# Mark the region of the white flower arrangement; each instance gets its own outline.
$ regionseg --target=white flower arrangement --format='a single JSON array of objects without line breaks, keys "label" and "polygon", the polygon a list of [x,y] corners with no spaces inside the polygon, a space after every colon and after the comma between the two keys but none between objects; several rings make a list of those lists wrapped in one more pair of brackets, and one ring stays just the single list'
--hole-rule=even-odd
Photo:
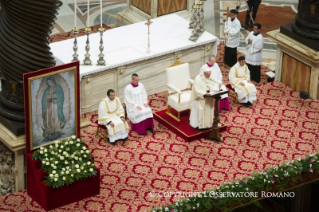
[{"label": "white flower arrangement", "polygon": [[[232,210],[233,208],[229,207],[229,201],[235,201],[236,199],[238,205],[233,205],[234,208],[245,204],[258,201],[260,196],[247,198],[240,197],[226,198],[229,200],[225,200],[223,193],[226,192],[242,192],[242,191],[254,193],[254,192],[269,191],[282,191],[289,190],[291,187],[300,185],[302,183],[317,179],[319,172],[319,153],[315,153],[300,159],[300,158],[286,162],[284,162],[278,166],[268,168],[262,171],[253,171],[250,177],[246,176],[241,180],[234,180],[230,183],[225,182],[214,190],[206,192],[205,199],[200,196],[186,198],[182,198],[177,204],[177,201],[170,205],[166,204],[156,208],[155,209],[151,208],[152,212],[161,212],[169,210],[170,212],[174,211],[213,211],[212,208],[217,208],[221,211]],[[211,192],[220,192],[221,196],[210,196]],[[197,208],[193,207],[197,205]]]},{"label": "white flower arrangement", "polygon": [[48,185],[52,186],[55,188],[70,184],[78,180],[92,176],[97,174],[94,164],[92,155],[81,139],[74,136],[62,140],[56,141],[51,145],[45,147],[41,147],[33,153],[32,158],[35,160],[40,160],[42,163],[41,169],[48,172],[48,177],[43,181]]}]

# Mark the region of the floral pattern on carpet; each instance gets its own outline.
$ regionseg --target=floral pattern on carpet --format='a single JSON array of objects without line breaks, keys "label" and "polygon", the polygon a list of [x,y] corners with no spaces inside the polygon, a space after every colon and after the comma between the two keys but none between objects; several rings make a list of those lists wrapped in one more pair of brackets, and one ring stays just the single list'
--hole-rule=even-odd
[{"label": "floral pattern on carpet", "polygon": [[[202,139],[187,143],[167,128],[155,121],[155,134],[149,133],[145,136],[141,136],[134,132],[130,132],[128,141],[118,143],[114,146],[103,141],[101,137],[95,136],[96,128],[97,112],[85,114],[85,118],[91,121],[91,126],[81,131],[82,138],[88,145],[95,159],[95,164],[101,171],[101,194],[57,209],[53,211],[112,211],[116,212],[149,211],[150,207],[167,203],[171,203],[178,197],[151,197],[149,192],[200,192],[217,186],[224,182],[228,182],[234,179],[239,179],[255,170],[261,170],[267,167],[281,164],[282,162],[302,157],[306,154],[319,152],[319,147],[317,143],[319,136],[319,101],[305,100],[299,98],[299,93],[279,82],[266,83],[266,68],[262,66],[262,81],[257,85],[258,99],[253,106],[247,108],[235,103],[233,99],[230,99],[231,111],[222,111],[220,118],[222,123],[228,126],[227,131],[222,133],[223,143],[218,144]],[[44,211],[41,207],[27,195],[27,191],[21,191],[10,195],[0,197],[0,211]],[[147,97],[154,112],[166,109],[167,91]],[[220,65],[224,79],[224,83],[227,83],[229,70],[222,66],[223,52],[217,56],[217,61]],[[223,44],[218,47],[219,52],[222,52]]]}]

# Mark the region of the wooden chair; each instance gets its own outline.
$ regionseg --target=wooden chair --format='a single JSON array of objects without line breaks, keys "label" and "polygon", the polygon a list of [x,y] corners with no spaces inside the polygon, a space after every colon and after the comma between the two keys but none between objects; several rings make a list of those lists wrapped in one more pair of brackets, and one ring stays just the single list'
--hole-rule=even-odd
[{"label": "wooden chair", "polygon": [[[103,141],[106,141],[107,140],[108,130],[105,125],[99,125],[98,123],[98,119],[95,123],[97,124],[96,136],[98,136],[101,132],[102,134],[104,130],[105,132],[102,137]],[[127,114],[126,107],[125,103],[122,103],[123,108],[125,113],[125,119],[127,119]]]},{"label": "wooden chair", "polygon": [[[96,136],[98,136],[98,135],[101,137],[102,137],[103,141],[106,141],[107,139],[108,131],[105,125],[99,125],[98,123],[98,119],[95,123],[97,124]],[[101,135],[99,135],[100,133],[104,133],[102,132],[105,131],[105,133]]]},{"label": "wooden chair", "polygon": [[234,101],[237,105],[238,101],[238,96],[234,89],[235,88],[232,88],[231,84],[227,84],[226,87],[227,88],[232,91],[233,91],[233,95],[228,95],[233,98],[234,98]]}]

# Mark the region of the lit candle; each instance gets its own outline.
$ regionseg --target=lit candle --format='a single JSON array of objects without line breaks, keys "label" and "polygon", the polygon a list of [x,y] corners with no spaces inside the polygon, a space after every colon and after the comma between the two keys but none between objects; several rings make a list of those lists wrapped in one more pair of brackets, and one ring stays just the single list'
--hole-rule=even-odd
[{"label": "lit candle", "polygon": [[102,0],[100,0],[100,28],[102,28]]},{"label": "lit candle", "polygon": [[75,29],[77,27],[76,22],[76,0],[74,0],[74,21]]},{"label": "lit candle", "polygon": [[89,0],[88,0],[87,7],[87,27],[89,27]]}]

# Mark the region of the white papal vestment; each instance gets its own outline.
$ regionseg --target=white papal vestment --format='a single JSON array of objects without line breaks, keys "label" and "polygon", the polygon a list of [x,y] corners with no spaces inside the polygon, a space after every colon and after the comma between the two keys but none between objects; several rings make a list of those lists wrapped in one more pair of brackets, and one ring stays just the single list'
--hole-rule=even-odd
[{"label": "white papal vestment", "polygon": [[[204,64],[200,69],[200,73],[198,74],[203,74],[205,69],[209,68],[211,70],[211,74],[216,78],[216,82],[217,82],[222,85],[221,86],[222,91],[226,91],[227,90],[225,86],[226,85],[223,85],[222,75],[218,64],[216,63],[212,66],[211,67],[206,64],[208,63]],[[225,95],[221,95],[221,99],[227,98],[228,96],[228,94],[223,94]]]},{"label": "white papal vestment", "polygon": [[[127,112],[128,117],[133,124],[139,123],[140,122],[149,118],[153,118],[153,114],[151,108],[149,107],[144,107],[143,103],[144,104],[148,104],[147,94],[144,87],[142,83],[139,82],[137,87],[133,87],[131,83],[125,88],[124,93],[124,98],[126,106]],[[136,106],[140,106],[143,110],[138,110]]]},{"label": "white papal vestment", "polygon": [[[98,124],[107,126],[108,132],[108,137],[110,142],[112,143],[120,139],[125,139],[128,137],[128,133],[129,127],[126,121],[124,122],[122,121],[120,117],[124,117],[124,111],[122,105],[120,101],[116,96],[114,100],[110,100],[107,96],[105,99],[100,102],[98,113]],[[115,127],[111,127],[110,123],[113,122],[114,126]]]},{"label": "white papal vestment", "polygon": [[[248,83],[247,79],[250,79],[250,72],[247,65],[241,66],[238,61],[230,70],[229,75],[229,80],[231,84],[238,96],[238,101],[241,103],[245,103],[249,101],[251,102],[257,99],[256,95],[257,91],[256,88],[253,83]],[[238,83],[242,82],[246,85],[244,86],[243,86]]]},{"label": "white papal vestment", "polygon": [[193,101],[192,106],[190,117],[190,124],[193,128],[197,128],[201,129],[206,128],[211,128],[213,123],[214,115],[214,100],[212,97],[204,98],[204,94],[208,93],[207,92],[207,89],[210,88],[210,92],[217,91],[219,90],[219,86],[217,82],[216,84],[216,79],[212,73],[210,77],[211,78],[206,78],[203,73],[198,75],[197,75],[194,81],[193,88],[192,86],[191,100]]}]

